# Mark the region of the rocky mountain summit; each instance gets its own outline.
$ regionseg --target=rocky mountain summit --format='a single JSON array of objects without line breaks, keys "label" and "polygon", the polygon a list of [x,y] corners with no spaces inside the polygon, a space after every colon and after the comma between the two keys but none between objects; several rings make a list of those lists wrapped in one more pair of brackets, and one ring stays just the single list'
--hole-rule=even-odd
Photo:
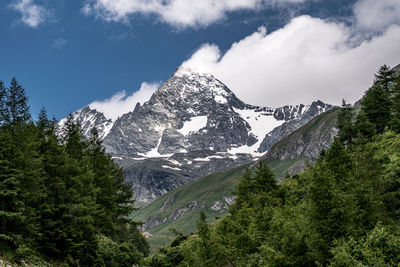
[{"label": "rocky mountain summit", "polygon": [[[93,127],[97,127],[106,149],[126,171],[127,178],[136,188],[136,196],[140,201],[149,202],[175,187],[216,171],[222,171],[253,160],[259,157],[281,139],[320,114],[333,108],[333,106],[317,101],[307,105],[302,104],[277,108],[261,107],[247,104],[237,98],[229,88],[210,74],[200,73],[181,67],[143,105],[137,104],[132,110],[114,121],[105,117],[103,113],[88,106],[73,113],[74,118],[82,126],[84,134],[88,135]],[[208,157],[201,165],[201,172],[193,165],[194,161],[184,157],[173,158],[174,154],[191,155],[204,151],[218,155],[218,157]],[[170,162],[179,162],[173,167]]]}]

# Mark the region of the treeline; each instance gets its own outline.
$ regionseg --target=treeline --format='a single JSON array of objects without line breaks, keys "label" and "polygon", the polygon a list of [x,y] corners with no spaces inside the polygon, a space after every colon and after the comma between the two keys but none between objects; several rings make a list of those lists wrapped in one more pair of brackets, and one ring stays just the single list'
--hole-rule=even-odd
[{"label": "treeline", "polygon": [[255,170],[248,171],[241,180],[235,191],[236,199],[227,216],[210,225],[206,224],[204,213],[200,217],[196,233],[188,236],[180,234],[170,246],[160,249],[159,253],[142,261],[144,266],[399,266],[400,260],[400,78],[387,67],[383,66],[376,75],[374,84],[365,94],[360,106],[353,108],[344,103],[338,119],[339,134],[330,149],[322,152],[316,163],[303,173],[289,177],[278,185],[270,169],[261,163]]},{"label": "treeline", "polygon": [[24,90],[14,77],[7,88],[0,80],[0,257],[7,257],[12,261],[31,261],[43,259],[59,265],[84,266],[132,266],[149,253],[148,244],[139,231],[136,223],[129,217],[134,209],[133,193],[130,186],[125,183],[123,171],[104,150],[95,128],[88,139],[83,137],[80,128],[70,115],[63,128],[59,129],[55,119],[50,120],[43,108],[35,123],[32,118]]}]

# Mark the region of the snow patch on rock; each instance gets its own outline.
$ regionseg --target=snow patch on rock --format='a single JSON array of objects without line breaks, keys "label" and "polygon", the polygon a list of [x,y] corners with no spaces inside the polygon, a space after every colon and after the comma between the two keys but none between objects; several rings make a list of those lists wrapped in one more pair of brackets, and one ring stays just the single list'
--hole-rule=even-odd
[{"label": "snow patch on rock", "polygon": [[186,136],[190,133],[195,133],[199,131],[201,129],[207,126],[207,116],[195,116],[197,117],[193,117],[188,121],[184,122],[184,124],[182,128],[177,130],[183,135]]}]

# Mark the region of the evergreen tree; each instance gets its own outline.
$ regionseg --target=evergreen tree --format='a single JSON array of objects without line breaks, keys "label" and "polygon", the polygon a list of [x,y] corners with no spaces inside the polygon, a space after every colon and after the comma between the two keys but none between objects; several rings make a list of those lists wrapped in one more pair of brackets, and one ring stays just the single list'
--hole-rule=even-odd
[{"label": "evergreen tree", "polygon": [[52,122],[49,120],[46,109],[43,107],[42,107],[38,115],[37,125],[41,131],[44,131],[48,129],[52,126]]},{"label": "evergreen tree", "polygon": [[351,177],[353,174],[353,160],[349,154],[338,139],[335,140],[331,147],[327,152],[324,159],[319,161],[313,169],[312,167],[309,193],[310,205],[310,224],[313,234],[309,242],[312,249],[312,256],[315,262],[325,265],[330,257],[330,249],[334,240],[339,238],[351,232],[355,214],[356,204],[354,195],[346,191],[351,183]]},{"label": "evergreen tree", "polygon": [[24,219],[24,204],[20,196],[21,187],[20,182],[23,173],[13,164],[12,159],[16,157],[17,149],[13,146],[12,137],[7,131],[0,129],[0,209],[0,250],[6,250],[12,247],[16,247],[22,238],[22,231]]},{"label": "evergreen tree", "polygon": [[3,81],[0,81],[0,128],[6,121],[10,120],[8,118],[8,110],[6,100],[7,94],[7,90],[5,86],[4,85]]},{"label": "evergreen tree", "polygon": [[377,73],[376,72],[375,77],[374,84],[377,85],[379,84],[384,89],[387,94],[389,94],[391,89],[392,84],[394,81],[395,77],[395,73],[391,68],[386,65],[382,65],[384,66],[381,66]]},{"label": "evergreen tree", "polygon": [[353,109],[350,104],[347,104],[343,98],[342,105],[342,107],[339,112],[338,114],[337,121],[337,126],[339,130],[339,138],[342,143],[346,145],[351,145],[355,134],[354,131],[353,121],[354,113]]},{"label": "evergreen tree", "polygon": [[361,110],[358,115],[356,121],[354,128],[357,135],[358,141],[361,142],[371,139],[376,133],[376,126],[372,123],[369,121],[367,116],[363,110]]},{"label": "evergreen tree", "polygon": [[386,127],[391,119],[391,102],[388,94],[380,84],[375,85],[366,92],[362,101],[362,110],[366,116],[369,122],[373,123],[375,125],[377,134],[380,134],[384,132]]},{"label": "evergreen tree", "polygon": [[121,230],[121,227],[129,227],[130,220],[127,219],[134,209],[133,205],[134,203],[131,187],[125,182],[122,168],[115,164],[109,155],[107,155],[99,138],[97,129],[93,128],[89,142],[89,147],[88,152],[90,163],[90,167],[94,175],[93,184],[97,188],[96,201],[97,213],[95,217],[95,223],[99,230],[104,234],[114,236]]},{"label": "evergreen tree", "polygon": [[8,90],[7,101],[7,105],[9,112],[9,117],[8,119],[10,124],[14,125],[24,124],[28,122],[31,118],[27,101],[29,99],[26,97],[24,88],[18,83],[15,77],[12,78],[10,86]]},{"label": "evergreen tree", "polygon": [[392,104],[393,114],[391,122],[390,120],[390,125],[391,129],[395,131],[396,133],[400,133],[400,75],[395,75],[395,77],[392,88]]},{"label": "evergreen tree", "polygon": [[23,175],[20,180],[21,192],[20,196],[23,200],[25,204],[26,227],[26,231],[25,236],[27,241],[35,242],[38,235],[39,219],[38,208],[44,200],[44,174],[42,158],[39,152],[40,142],[38,129],[33,123],[29,123],[14,130],[14,139],[15,145],[20,151],[20,157],[15,158],[15,163],[18,169],[21,170]]}]

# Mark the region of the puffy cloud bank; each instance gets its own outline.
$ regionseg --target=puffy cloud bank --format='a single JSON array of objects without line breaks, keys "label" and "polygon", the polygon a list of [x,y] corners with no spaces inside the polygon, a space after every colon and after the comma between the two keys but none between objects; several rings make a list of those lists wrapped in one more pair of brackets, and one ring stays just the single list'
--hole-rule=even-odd
[{"label": "puffy cloud bank", "polygon": [[110,98],[105,100],[100,101],[96,101],[88,105],[91,109],[95,109],[103,113],[107,119],[111,119],[114,121],[120,116],[133,110],[137,103],[141,103],[142,104],[150,99],[151,95],[160,87],[160,83],[150,83],[142,82],[140,89],[128,96],[126,92],[124,91],[119,92]]},{"label": "puffy cloud bank", "polygon": [[[181,65],[203,72],[211,73],[227,85],[244,101],[252,104],[275,107],[287,104],[308,103],[318,99],[335,104],[340,104],[343,97],[349,102],[354,102],[361,98],[364,92],[372,83],[373,75],[382,64],[393,66],[400,64],[400,0],[359,0],[353,7],[353,13],[350,26],[337,22],[304,16],[295,18],[283,28],[267,34],[266,27],[260,27],[256,32],[233,44],[229,50],[222,52],[216,44],[204,44],[187,60]],[[94,14],[108,20],[117,21],[128,19],[131,14],[157,14],[164,22],[182,27],[203,26],[210,24],[224,17],[227,12],[239,10],[252,10],[273,4],[293,2],[302,2],[306,0],[268,0],[205,0],[199,1],[177,0],[89,0],[83,9],[86,14]],[[126,101],[125,94],[121,93],[104,102],[112,111],[121,105],[110,104]],[[136,105],[135,100],[128,104],[126,110]]]},{"label": "puffy cloud bank", "polygon": [[356,25],[359,29],[363,30],[372,31],[380,31],[384,30],[389,26],[393,24],[400,24],[400,0],[360,0],[354,5],[354,9],[353,9],[356,20]]},{"label": "puffy cloud bank", "polygon": [[83,13],[87,15],[93,15],[107,21],[114,21],[119,22],[124,21],[128,21],[131,16],[135,14],[144,15],[154,15],[158,17],[160,21],[167,23],[175,27],[181,28],[194,27],[202,27],[207,26],[224,18],[227,13],[242,10],[255,10],[267,7],[278,6],[282,4],[295,3],[300,3],[307,0],[166,0],[88,0],[82,9]]},{"label": "puffy cloud bank", "polygon": [[[350,27],[340,23],[327,21],[307,16],[296,17],[284,27],[268,34],[265,27],[261,27],[251,35],[233,44],[228,51],[222,53],[216,44],[204,44],[186,61],[182,65],[198,71],[212,74],[230,87],[242,100],[256,105],[279,106],[286,104],[309,103],[317,99],[340,105],[342,97],[351,102],[356,101],[361,98],[364,92],[372,83],[373,75],[382,64],[393,66],[400,64],[400,11],[400,1],[394,0],[359,0],[354,7],[353,23]],[[372,1],[374,9],[367,6]]]}]

